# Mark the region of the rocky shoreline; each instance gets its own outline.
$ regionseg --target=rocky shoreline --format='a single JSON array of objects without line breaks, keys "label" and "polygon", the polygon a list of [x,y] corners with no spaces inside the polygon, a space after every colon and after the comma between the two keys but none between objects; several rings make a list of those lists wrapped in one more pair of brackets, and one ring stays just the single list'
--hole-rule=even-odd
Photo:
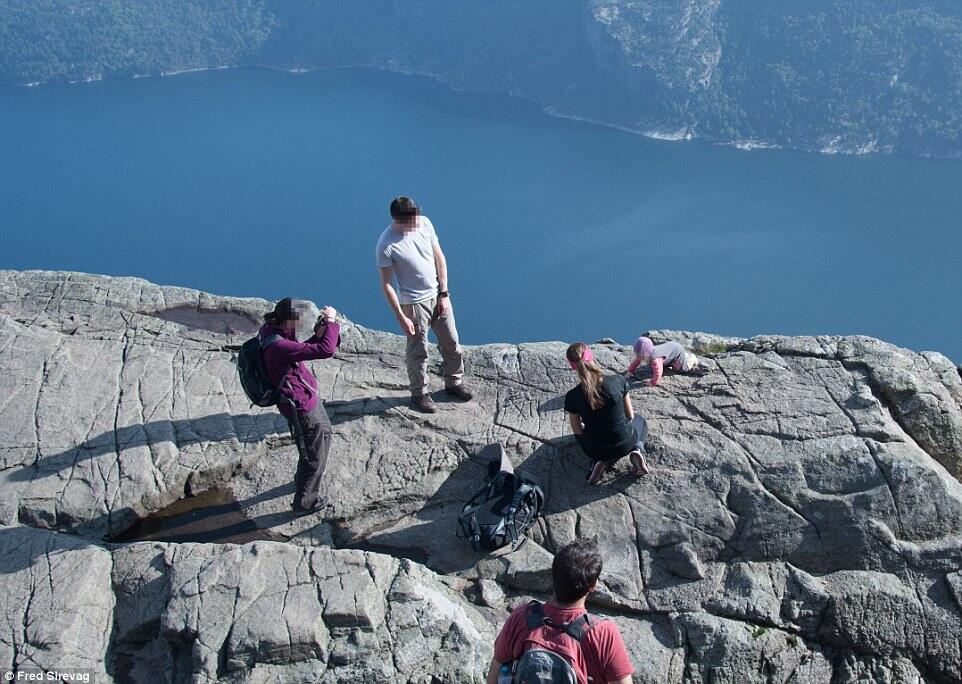
[{"label": "rocky shoreline", "polygon": [[[875,138],[844,138],[840,135],[826,136],[803,143],[790,144],[773,139],[705,136],[700,133],[697,121],[675,130],[664,130],[645,125],[630,125],[623,121],[609,121],[597,116],[591,117],[563,110],[557,105],[546,105],[537,100],[512,92],[504,95],[522,100],[538,107],[545,115],[559,119],[580,122],[617,130],[653,140],[675,142],[699,141],[709,144],[745,151],[786,149],[822,155],[865,156],[880,154],[887,155],[896,154],[896,146],[892,144],[881,146]],[[364,69],[395,75],[428,79],[457,92],[477,92],[463,84],[453,84],[442,75],[428,70],[401,69],[391,64],[366,63],[294,68],[253,62],[223,65],[203,65],[147,73],[91,74],[78,79],[14,82],[8,86],[20,88],[35,88],[62,84],[75,85],[100,82],[104,80],[156,78],[169,78],[181,75],[232,69],[253,69],[295,74],[303,74],[321,71]],[[923,159],[958,159],[962,154],[943,151],[940,155],[922,151],[907,155]]]},{"label": "rocky shoreline", "polygon": [[[480,346],[466,350],[467,372],[478,399],[467,404],[441,402],[439,414],[427,418],[408,409],[401,337],[346,323],[339,354],[313,366],[327,397],[336,437],[324,485],[330,504],[321,514],[295,519],[288,512],[295,452],[283,419],[271,410],[251,408],[236,379],[232,351],[256,329],[267,301],[222,297],[138,280],[72,273],[0,271],[0,551],[3,669],[89,667],[101,681],[322,681],[481,682],[497,628],[510,604],[547,593],[552,551],[577,536],[597,536],[607,562],[592,610],[612,616],[625,636],[639,682],[958,682],[962,675],[962,376],[940,353],[918,354],[866,337],[759,337],[747,340],[652,330],[655,339],[677,339],[700,350],[710,371],[703,377],[670,376],[658,388],[633,387],[634,410],[649,419],[651,476],[635,481],[623,466],[593,489],[582,485],[588,463],[564,428],[561,396],[572,382],[559,343]],[[453,537],[457,512],[484,475],[476,454],[489,442],[502,442],[516,467],[538,478],[547,493],[546,517],[518,553],[479,557]],[[201,514],[206,543],[189,529],[173,542],[143,525],[174,505],[179,516]],[[592,345],[604,368],[623,369],[630,351],[612,341]]]},{"label": "rocky shoreline", "polygon": [[391,3],[303,4],[266,0],[221,0],[207,4],[131,0],[121,6],[69,0],[44,0],[28,3],[8,3],[0,19],[0,86],[93,81],[255,65],[295,72],[361,65],[395,73],[425,75],[458,90],[518,97],[551,113],[667,139],[695,139],[742,148],[768,146],[826,154],[893,154],[920,158],[959,159],[961,154],[959,110],[962,99],[959,63],[962,16],[954,3],[927,1],[878,5],[829,0],[818,4],[731,3],[712,0],[669,2],[610,0],[495,2],[456,9],[431,0],[406,0]]}]

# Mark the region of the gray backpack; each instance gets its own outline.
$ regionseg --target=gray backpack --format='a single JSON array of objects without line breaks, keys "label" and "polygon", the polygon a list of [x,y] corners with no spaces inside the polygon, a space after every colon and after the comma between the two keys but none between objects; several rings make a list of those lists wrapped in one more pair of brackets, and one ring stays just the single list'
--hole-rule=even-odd
[{"label": "gray backpack", "polygon": [[477,552],[491,552],[509,544],[514,552],[526,539],[526,534],[542,514],[544,506],[544,492],[536,482],[520,474],[515,474],[510,461],[501,445],[495,443],[485,447],[479,455],[481,459],[488,460],[488,480],[464,506],[459,517],[456,534],[459,539],[468,539]]},{"label": "gray backpack", "polygon": [[[574,649],[580,649],[582,640],[591,628],[604,619],[585,613],[570,623],[564,624],[556,624],[548,617],[544,615],[543,604],[537,601],[530,601],[526,611],[526,623],[528,631],[525,641],[531,645],[513,665],[513,684],[580,684],[576,672],[572,664],[575,659]],[[562,630],[574,640],[570,647],[564,654],[550,649],[540,636],[547,630]]]}]

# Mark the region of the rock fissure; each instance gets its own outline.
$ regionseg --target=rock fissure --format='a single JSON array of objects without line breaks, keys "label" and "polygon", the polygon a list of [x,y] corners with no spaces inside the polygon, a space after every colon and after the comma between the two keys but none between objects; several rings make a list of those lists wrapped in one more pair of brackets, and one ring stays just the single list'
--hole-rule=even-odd
[{"label": "rock fissure", "polygon": [[[672,516],[651,506],[638,498],[634,498],[629,501],[645,508],[656,515],[674,523],[679,524],[690,530],[694,531],[717,540],[724,546],[727,546],[731,539],[722,537],[714,533],[704,529],[682,518],[676,516]],[[634,512],[629,503],[628,508],[631,512],[632,520],[636,533],[639,528]],[[661,546],[643,547],[647,549],[655,549],[664,548],[672,545],[678,542],[670,542]]]},{"label": "rock fissure", "polygon": [[542,443],[546,441],[541,437],[537,435],[518,428],[495,419],[492,423],[496,426],[505,429],[534,441]]},{"label": "rock fissure", "polygon": [[[4,408],[9,424],[0,424],[0,442],[36,452],[31,465],[0,468],[2,522],[47,526],[54,510],[72,534],[54,538],[91,568],[88,583],[112,596],[109,644],[65,626],[56,643],[45,636],[39,614],[48,594],[89,604],[89,594],[65,595],[72,559],[38,559],[19,535],[48,539],[40,528],[0,527],[0,570],[14,602],[35,593],[27,616],[13,603],[4,633],[16,634],[18,664],[74,647],[132,669],[165,667],[175,681],[236,676],[300,679],[319,674],[332,684],[367,679],[479,682],[510,595],[546,595],[553,553],[577,535],[596,535],[605,557],[604,598],[594,603],[619,623],[643,681],[695,681],[721,677],[731,681],[810,681],[820,684],[867,661],[887,672],[905,666],[935,681],[960,676],[950,654],[958,653],[962,619],[951,583],[962,567],[949,548],[962,516],[962,491],[912,439],[901,440],[872,402],[893,411],[864,386],[870,379],[914,411],[952,410],[935,400],[954,390],[952,370],[938,360],[884,347],[884,357],[866,340],[758,339],[718,358],[701,378],[668,374],[656,390],[635,395],[638,411],[649,420],[650,477],[608,479],[586,488],[572,447],[555,412],[561,405],[558,344],[466,348],[466,382],[477,388],[474,403],[440,405],[428,419],[407,412],[401,340],[345,323],[343,354],[313,366],[343,405],[329,406],[336,438],[324,480],[330,508],[305,519],[289,515],[290,480],[297,456],[289,438],[275,435],[276,414],[247,409],[227,351],[236,338],[130,312],[204,301],[203,309],[263,313],[269,303],[221,298],[133,281],[73,276],[68,296],[57,290],[62,275],[0,272],[0,370],[0,383],[37,384],[42,398]],[[474,454],[490,439],[500,439],[515,467],[543,482],[550,520],[540,521],[530,542],[506,557],[475,556],[453,534],[457,512],[484,477]],[[187,494],[216,541],[236,532],[236,516],[259,535],[286,541],[231,546],[153,542],[80,546],[130,517],[140,517]],[[54,455],[47,405],[60,406],[69,434],[86,436]],[[918,616],[927,633],[913,636],[888,617],[892,610]],[[606,368],[618,366],[619,350],[598,350]],[[936,438],[952,427],[947,419],[925,423]],[[51,330],[60,332],[61,356],[51,359]],[[107,553],[111,559],[97,572],[87,558]],[[792,348],[821,349],[792,361]],[[13,348],[47,350],[12,359]],[[204,490],[216,484],[229,495],[207,497]],[[860,366],[846,367],[837,359],[858,356]],[[24,643],[27,624],[39,651]],[[797,565],[817,567],[822,574],[805,574]],[[105,398],[97,377],[115,393]],[[164,563],[144,561],[159,551]],[[10,283],[48,283],[28,289]],[[929,577],[946,578],[930,589]]]},{"label": "rock fissure", "polygon": [[917,438],[911,425],[907,422],[902,409],[897,400],[890,396],[889,392],[875,379],[873,369],[863,362],[854,362],[850,360],[842,360],[841,362],[846,369],[851,370],[855,369],[863,372],[872,395],[887,409],[892,418],[901,429],[905,436],[922,451],[938,462],[942,463],[951,471],[955,470],[957,477],[961,467],[957,464],[953,467],[943,463],[943,459],[939,458],[939,454],[935,454]]},{"label": "rock fissure", "polygon": [[550,389],[546,389],[544,386],[526,382],[524,380],[508,376],[503,374],[495,376],[475,372],[475,377],[479,379],[498,384],[510,384],[525,390],[533,390],[540,394],[546,394],[550,395],[555,394]]},{"label": "rock fissure", "polygon": [[642,549],[639,540],[639,524],[630,500],[625,497],[625,506],[628,510],[631,520],[635,547],[638,559],[638,577],[640,581],[642,595],[645,591],[646,587],[645,573]]},{"label": "rock fissure", "polygon": [[40,418],[42,414],[40,409],[43,389],[48,377],[48,358],[45,358],[41,367],[37,384],[37,394],[34,409],[34,419],[33,423],[35,438],[36,450],[33,465],[37,465],[43,457],[43,444],[41,438]]},{"label": "rock fissure", "polygon": [[899,500],[890,477],[886,469],[880,459],[877,450],[869,443],[868,448],[878,471],[885,483],[896,515],[896,519],[899,529],[899,537],[904,538],[905,534],[899,502]]},{"label": "rock fissure", "polygon": [[[395,623],[393,612],[393,603],[388,601],[386,606],[385,617],[388,627],[385,631],[388,639],[389,650],[394,668],[399,673],[404,671],[400,662],[399,662],[397,650],[395,646],[396,642],[396,636],[389,627]],[[389,595],[394,592],[394,586],[400,572],[395,573],[388,585],[390,589],[386,593]]]},{"label": "rock fissure", "polygon": [[793,506],[779,494],[771,490],[759,475],[756,468],[763,465],[734,438],[728,434],[727,427],[706,414],[696,406],[683,402],[687,409],[701,418],[704,422],[712,427],[735,447],[752,474],[755,484],[779,504],[792,514],[807,524],[811,525],[823,546],[824,542],[817,524]]}]

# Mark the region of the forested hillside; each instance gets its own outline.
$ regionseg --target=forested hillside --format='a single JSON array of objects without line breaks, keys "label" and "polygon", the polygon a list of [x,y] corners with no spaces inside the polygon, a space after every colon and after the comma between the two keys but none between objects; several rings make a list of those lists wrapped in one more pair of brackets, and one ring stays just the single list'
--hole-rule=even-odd
[{"label": "forested hillside", "polygon": [[199,2],[176,0],[0,0],[0,83],[31,83],[119,76],[144,75],[200,67],[244,64],[252,58],[277,26],[275,17],[262,0],[206,0]]},{"label": "forested hillside", "polygon": [[592,119],[663,137],[695,137],[746,145],[768,144],[831,152],[896,152],[921,156],[962,157],[962,3],[948,0],[831,0],[744,2],[721,0],[530,0],[526,1],[370,0],[355,3],[314,0],[0,0],[0,83],[17,84],[151,74],[212,66],[257,65],[302,69],[360,65],[428,75],[462,89],[507,93],[528,99],[556,113]]}]

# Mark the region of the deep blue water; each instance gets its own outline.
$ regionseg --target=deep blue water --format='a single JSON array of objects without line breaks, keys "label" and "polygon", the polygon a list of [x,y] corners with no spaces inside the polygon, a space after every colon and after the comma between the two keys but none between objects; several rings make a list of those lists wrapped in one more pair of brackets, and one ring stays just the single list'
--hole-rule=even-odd
[{"label": "deep blue water", "polygon": [[389,223],[388,200],[400,193],[415,197],[435,224],[450,265],[453,297],[463,342],[594,339],[607,335],[626,342],[648,328],[676,328],[743,336],[758,334],[869,334],[918,350],[934,349],[962,362],[959,305],[962,300],[962,163],[885,157],[831,157],[774,150],[745,152],[709,144],[661,142],[594,125],[550,118],[528,104],[497,96],[462,94],[427,80],[359,70],[291,74],[245,69],[62,86],[0,89],[0,268],[65,269],[124,275],[233,295],[302,296],[335,306],[362,324],[393,330],[397,327],[380,293],[373,251],[378,234]]}]

